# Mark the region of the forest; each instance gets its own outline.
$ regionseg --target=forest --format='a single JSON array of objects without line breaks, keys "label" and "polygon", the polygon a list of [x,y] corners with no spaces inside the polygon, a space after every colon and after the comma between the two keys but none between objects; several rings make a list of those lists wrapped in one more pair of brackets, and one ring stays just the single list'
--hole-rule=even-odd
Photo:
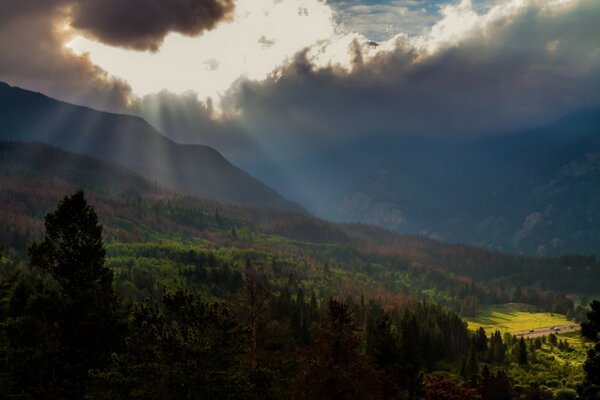
[{"label": "forest", "polygon": [[0,400],[600,400],[600,7],[598,0],[0,0]]},{"label": "forest", "polygon": [[[383,281],[391,273],[373,260],[397,257],[393,249],[388,256],[368,242],[371,252],[346,253],[336,244],[318,246],[249,230],[246,226],[232,224],[232,212],[198,213],[205,224],[224,227],[211,243],[206,239],[184,242],[166,238],[142,241],[117,240],[120,231],[111,227],[108,236],[95,208],[82,190],[64,197],[45,217],[37,238],[29,243],[24,257],[13,247],[6,247],[1,256],[0,390],[2,398],[41,399],[515,399],[550,399],[597,398],[600,381],[600,303],[580,304],[583,338],[552,335],[532,339],[468,328],[450,295],[483,297],[497,287],[492,281],[465,281],[456,293],[449,289],[461,276],[407,265],[393,273],[394,281],[404,279],[409,290],[386,286]],[[545,292],[519,287],[505,292],[507,296],[539,296],[540,306],[574,312],[573,299],[557,292],[544,299]],[[161,213],[170,213],[177,222],[177,203],[152,211],[152,203],[142,200],[141,213],[152,213],[159,224]],[[338,242],[354,240],[345,226],[328,236],[340,235]],[[440,294],[414,289],[425,283],[438,285]],[[522,259],[532,271],[543,261]],[[448,305],[435,301],[442,296],[448,297]]]}]

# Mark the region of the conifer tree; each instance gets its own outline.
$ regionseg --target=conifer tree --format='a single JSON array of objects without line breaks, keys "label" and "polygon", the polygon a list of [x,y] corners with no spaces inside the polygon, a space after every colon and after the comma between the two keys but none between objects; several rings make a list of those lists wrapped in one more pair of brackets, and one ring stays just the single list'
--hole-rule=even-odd
[{"label": "conifer tree", "polygon": [[476,344],[477,350],[479,353],[483,353],[487,352],[488,348],[488,344],[487,335],[485,331],[481,326],[477,331],[476,334]]},{"label": "conifer tree", "polygon": [[588,339],[595,342],[594,347],[588,351],[587,358],[583,367],[586,374],[585,382],[580,390],[580,394],[582,398],[600,398],[600,339],[599,335],[600,331],[600,301],[593,301],[591,304],[591,309],[588,313],[588,321],[582,324],[582,334]]},{"label": "conifer tree", "polygon": [[116,299],[112,286],[113,278],[113,271],[105,266],[105,252],[102,236],[102,226],[95,211],[87,202],[84,192],[81,190],[63,199],[59,204],[57,210],[45,217],[45,236],[42,242],[32,244],[29,249],[30,263],[33,267],[38,267],[54,278],[59,285],[61,297],[60,314],[56,323],[59,327],[60,364],[64,372],[64,385],[65,395],[69,397],[77,397],[89,370],[103,366],[107,361],[112,351],[118,344],[119,326]]},{"label": "conifer tree", "polygon": [[348,305],[331,298],[328,303],[326,312],[316,333],[313,345],[304,352],[304,369],[297,389],[296,398],[301,399],[337,400],[352,399],[375,399],[382,398],[382,376],[360,351],[361,340],[358,334],[359,328],[351,314]]},{"label": "conifer tree", "polygon": [[112,287],[113,272],[105,266],[105,251],[102,239],[102,227],[94,210],[87,202],[83,191],[79,191],[63,199],[56,210],[45,217],[45,236],[41,242],[32,244],[29,249],[31,271],[36,278],[18,285],[10,301],[10,317],[3,328],[7,338],[7,348],[3,357],[10,368],[1,380],[9,383],[1,390],[9,397],[17,395],[21,398],[83,398],[89,378],[89,371],[107,366],[112,352],[119,349],[123,341],[123,326],[117,312],[117,301]]},{"label": "conifer tree", "polygon": [[523,337],[521,337],[519,341],[518,354],[518,361],[519,365],[523,366],[527,364],[528,364],[527,347],[525,341]]},{"label": "conifer tree", "polygon": [[479,371],[479,363],[477,355],[477,351],[474,341],[471,345],[467,359],[466,367],[466,371],[469,381],[473,384],[476,382]]}]

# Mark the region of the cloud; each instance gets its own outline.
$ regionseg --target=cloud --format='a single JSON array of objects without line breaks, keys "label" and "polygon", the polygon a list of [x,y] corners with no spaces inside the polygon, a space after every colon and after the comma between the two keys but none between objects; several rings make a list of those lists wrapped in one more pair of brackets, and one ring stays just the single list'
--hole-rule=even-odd
[{"label": "cloud", "polygon": [[[112,0],[50,0],[44,1],[0,2],[0,79],[46,92],[56,97],[101,108],[124,109],[143,116],[178,141],[210,144],[230,154],[249,157],[256,148],[275,157],[289,157],[295,153],[375,134],[456,136],[501,133],[545,123],[569,112],[600,104],[600,3],[596,0],[506,0],[472,4],[467,0],[440,7],[437,1],[397,0],[359,7],[356,1],[348,2],[347,11],[369,16],[365,23],[374,26],[372,16],[385,15],[399,21],[396,29],[402,29],[401,16],[419,12],[418,4],[434,5],[441,19],[419,34],[399,34],[375,45],[366,37],[339,23],[330,5],[318,0],[239,0],[232,11],[230,2],[148,1],[152,6],[133,11],[138,0],[127,2]],[[73,27],[100,41],[125,47],[118,49],[87,40],[75,53],[63,46],[77,34]],[[167,33],[196,34],[214,28],[197,39]],[[157,53],[133,52],[129,48],[154,49],[162,43]],[[161,18],[155,17],[168,3],[172,9]],[[149,96],[134,100],[131,87],[135,93]],[[132,17],[131,24],[114,23]],[[233,19],[216,27],[218,21]]]},{"label": "cloud", "polygon": [[468,1],[442,9],[443,18],[427,34],[415,38],[401,35],[376,47],[368,46],[366,41],[354,43],[352,65],[332,64],[321,68],[315,61],[326,50],[313,48],[299,55],[293,63],[280,68],[264,81],[240,81],[223,100],[224,108],[239,114],[239,124],[246,127],[256,140],[280,147],[273,154],[284,153],[315,144],[325,146],[371,134],[432,135],[450,137],[481,134],[504,133],[549,122],[568,112],[600,105],[600,6],[600,2],[593,0],[512,0],[494,7],[484,14],[477,13]]},{"label": "cloud", "polygon": [[80,0],[72,5],[72,23],[73,27],[102,42],[114,46],[130,48],[138,50],[157,50],[168,33],[175,32],[190,36],[196,36],[206,30],[213,29],[219,22],[230,17],[234,7],[233,0],[118,0]]},{"label": "cloud", "polygon": [[[78,37],[69,44],[80,54],[88,53],[96,64],[118,76],[125,78],[139,96],[160,92],[163,88],[178,94],[194,90],[203,98],[211,97],[215,100],[241,76],[261,81],[274,69],[292,59],[297,52],[331,38],[334,33],[332,10],[321,0],[288,0],[284,1],[262,0],[238,0],[231,19],[199,37],[189,38],[174,33],[167,37],[158,52],[135,52],[127,49],[108,46],[86,38]],[[210,65],[205,62],[211,60]]]},{"label": "cloud", "polygon": [[173,32],[189,35],[196,35],[214,27],[217,23],[229,17],[233,7],[233,0],[68,0],[21,0],[0,2],[0,80],[16,85],[40,91],[63,100],[83,104],[104,110],[126,111],[135,100],[129,84],[124,80],[112,75],[92,62],[87,53],[77,54],[66,46],[74,37],[78,31],[103,42],[128,48],[156,50],[167,34]]},{"label": "cloud", "polygon": [[59,6],[59,1],[38,2],[24,0],[23,2],[3,2],[0,11],[0,79],[22,87],[34,89],[64,100],[84,104],[104,110],[125,110],[130,102],[131,89],[125,81],[111,76],[93,64],[87,55],[77,55],[62,46],[71,38],[67,29],[68,13]]},{"label": "cloud", "polygon": [[229,119],[225,116],[220,115],[215,111],[211,100],[203,101],[199,100],[197,94],[192,92],[177,94],[166,91],[162,91],[156,94],[148,95],[141,98],[129,111],[144,118],[167,136],[176,142],[188,144],[202,144],[216,147],[227,156],[240,161],[247,161],[246,157],[251,155],[256,156],[260,151],[252,140],[241,127],[237,125],[235,119]]}]

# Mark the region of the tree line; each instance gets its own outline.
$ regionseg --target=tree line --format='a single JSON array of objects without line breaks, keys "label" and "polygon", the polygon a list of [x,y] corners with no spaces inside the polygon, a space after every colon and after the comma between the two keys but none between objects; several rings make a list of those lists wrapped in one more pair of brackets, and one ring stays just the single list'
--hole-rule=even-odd
[{"label": "tree line", "polygon": [[[115,286],[114,271],[106,265],[106,252],[102,237],[102,225],[81,191],[62,200],[56,210],[45,217],[43,239],[28,246],[28,264],[12,266],[0,258],[2,272],[0,283],[0,398],[41,399],[424,399],[488,399],[511,398],[516,394],[512,381],[500,367],[513,354],[519,366],[533,363],[530,343],[495,333],[489,339],[483,330],[471,335],[465,323],[454,313],[437,304],[418,298],[408,298],[401,306],[365,299],[318,298],[315,292],[295,284],[273,287],[268,276],[249,260],[238,276],[206,254],[188,253],[189,263],[198,267],[182,271],[186,284],[171,290],[164,289],[153,297],[128,299]],[[580,396],[596,396],[599,379],[600,344],[593,348],[585,365],[586,379],[580,390]],[[600,324],[600,304],[593,303],[588,324],[584,324],[584,335],[597,343]],[[208,279],[226,288],[227,297],[216,301],[196,285]]]}]

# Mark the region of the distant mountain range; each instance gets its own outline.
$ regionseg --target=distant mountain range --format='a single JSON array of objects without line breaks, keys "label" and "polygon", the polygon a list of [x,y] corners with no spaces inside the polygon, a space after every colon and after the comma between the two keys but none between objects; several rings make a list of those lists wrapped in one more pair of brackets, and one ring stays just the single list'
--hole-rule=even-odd
[{"label": "distant mountain range", "polygon": [[[140,118],[101,112],[57,101],[40,94],[0,84],[0,140],[37,141],[102,160],[114,162],[128,169],[119,173],[133,176],[119,190],[129,186],[145,188],[149,181],[153,190],[176,192],[247,206],[305,213],[301,205],[317,216],[338,221],[363,222],[381,226],[401,233],[418,234],[449,242],[470,244],[501,251],[533,255],[548,255],[572,253],[600,255],[600,110],[594,109],[570,115],[544,127],[509,135],[460,141],[389,136],[372,136],[359,141],[273,165],[260,161],[243,167],[271,187],[264,184],[230,163],[214,149],[206,146],[177,144],[164,136]],[[50,167],[39,166],[38,173],[52,173],[59,170],[60,155],[55,155]],[[77,170],[72,164],[65,169],[76,176]],[[35,154],[41,157],[47,151],[40,147]],[[98,175],[95,183],[100,184],[105,179]],[[274,188],[292,201],[288,200],[269,187]]]},{"label": "distant mountain range", "polygon": [[403,233],[421,234],[446,241],[472,244],[497,250],[535,255],[575,253],[600,255],[600,108],[566,116],[549,126],[509,135],[458,141],[454,140],[372,136],[353,143],[275,165],[255,164],[244,167],[289,198],[305,206],[316,215],[333,220],[372,223]]},{"label": "distant mountain range", "polygon": [[216,150],[207,146],[178,144],[165,137],[141,118],[102,112],[58,101],[43,95],[0,83],[0,140],[35,141],[52,145],[74,152],[118,163],[169,189],[188,194],[210,198],[231,203],[304,212],[301,207],[287,200],[267,186],[230,163]]},{"label": "distant mountain range", "polygon": [[[26,256],[28,243],[44,236],[43,216],[54,209],[61,198],[85,187],[86,196],[97,212],[103,225],[106,242],[111,244],[140,243],[140,249],[150,242],[172,244],[188,249],[188,244],[201,240],[210,248],[219,248],[235,253],[247,250],[256,263],[272,269],[278,263],[280,276],[286,281],[315,274],[320,277],[317,283],[323,289],[325,285],[334,284],[339,290],[350,285],[360,290],[377,286],[386,294],[406,290],[423,290],[444,304],[460,308],[451,298],[476,295],[490,303],[506,301],[513,288],[535,286],[565,293],[596,294],[600,270],[600,264],[592,258],[577,256],[554,258],[536,258],[502,254],[470,246],[448,244],[418,236],[401,235],[368,225],[331,223],[308,215],[287,211],[237,206],[170,192],[119,165],[72,153],[50,146],[36,143],[0,142],[0,248],[12,259]],[[324,276],[328,268],[335,269],[339,275],[332,281]],[[160,258],[162,253],[151,252],[148,257]],[[263,256],[267,261],[255,261]]]}]

